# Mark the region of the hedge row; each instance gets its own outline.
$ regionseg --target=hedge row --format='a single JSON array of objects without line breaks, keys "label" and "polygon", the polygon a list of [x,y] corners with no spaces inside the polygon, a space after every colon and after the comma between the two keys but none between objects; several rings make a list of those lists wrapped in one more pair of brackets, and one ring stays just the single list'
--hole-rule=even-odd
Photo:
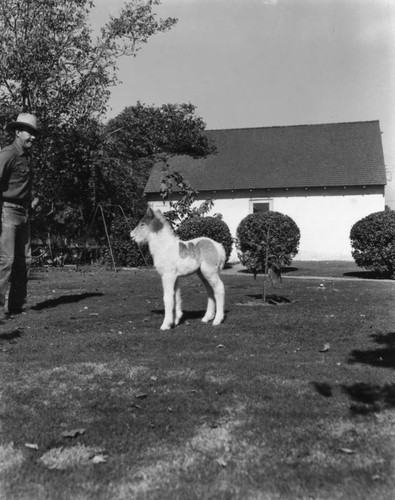
[{"label": "hedge row", "polygon": [[[250,214],[241,221],[237,229],[236,247],[240,261],[251,272],[255,274],[264,271],[264,265],[288,266],[298,251],[300,236],[299,228],[289,216],[271,211],[266,213]],[[395,211],[384,211],[371,214],[355,223],[350,232],[350,240],[352,248],[352,255],[357,265],[383,275],[395,278]],[[147,247],[140,247],[130,239],[130,230],[138,223],[136,219],[114,221],[111,227],[111,249],[117,266],[133,267],[152,266],[152,261]],[[223,244],[228,261],[231,254],[234,241],[227,225],[220,217],[192,217],[181,224],[175,233],[183,240],[188,240],[203,236],[209,237]],[[106,246],[98,248],[96,257],[101,263],[112,264],[110,249]],[[41,262],[54,260],[44,253]],[[96,258],[90,254],[85,259]],[[57,252],[64,257],[64,252]]]}]

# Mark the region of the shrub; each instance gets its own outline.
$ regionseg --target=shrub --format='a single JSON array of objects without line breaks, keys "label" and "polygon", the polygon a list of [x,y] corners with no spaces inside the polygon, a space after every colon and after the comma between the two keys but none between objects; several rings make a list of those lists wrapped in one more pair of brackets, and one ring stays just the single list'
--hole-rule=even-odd
[{"label": "shrub", "polygon": [[191,217],[180,224],[175,233],[183,240],[188,240],[200,237],[208,237],[222,244],[224,247],[226,255],[226,261],[228,261],[232,250],[233,240],[229,229],[226,223],[220,217]]},{"label": "shrub", "polygon": [[236,243],[240,260],[243,265],[254,275],[265,272],[267,258],[267,267],[273,269],[280,271],[282,267],[290,264],[293,257],[297,254],[300,238],[300,232],[298,227],[294,221],[290,217],[275,211],[270,212],[251,214],[244,218],[240,223],[237,229],[237,236]]},{"label": "shrub", "polygon": [[350,236],[353,258],[358,266],[371,270],[381,274],[388,274],[395,278],[395,211],[383,211],[371,214],[355,223],[350,232]]}]

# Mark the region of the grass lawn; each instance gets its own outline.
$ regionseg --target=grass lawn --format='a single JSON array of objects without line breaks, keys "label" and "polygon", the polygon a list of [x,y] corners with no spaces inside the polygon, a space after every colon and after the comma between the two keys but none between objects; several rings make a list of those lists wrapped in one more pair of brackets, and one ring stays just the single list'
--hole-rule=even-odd
[{"label": "grass lawn", "polygon": [[[390,280],[332,279],[318,267],[297,263],[286,275],[299,275],[299,279],[284,279],[283,284],[269,291],[285,298],[283,305],[263,306],[260,300],[261,280],[245,274],[223,273],[226,290],[226,321],[219,328],[201,324],[206,298],[202,287],[195,276],[183,280],[184,320],[180,326],[168,332],[160,332],[163,310],[159,277],[151,270],[108,271],[99,269],[35,271],[29,284],[29,307],[27,313],[0,325],[0,498],[6,500],[202,500],[206,499],[241,500],[368,500],[393,500],[395,493],[395,282]],[[328,277],[324,279],[302,279],[310,267],[310,275]],[[339,269],[339,276],[358,271]]]}]

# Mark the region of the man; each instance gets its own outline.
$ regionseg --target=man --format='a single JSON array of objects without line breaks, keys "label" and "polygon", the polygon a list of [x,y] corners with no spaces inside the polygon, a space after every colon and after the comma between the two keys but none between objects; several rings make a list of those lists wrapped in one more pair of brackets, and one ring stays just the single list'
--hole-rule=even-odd
[{"label": "man", "polygon": [[[15,122],[8,124],[7,130],[14,135],[13,143],[0,150],[0,167],[1,223],[0,246],[0,304],[4,309],[4,314],[0,318],[5,319],[11,315],[21,313],[26,300],[28,275],[31,262],[31,246],[29,212],[32,207],[32,171],[30,163],[30,151],[39,132],[37,128],[37,120],[34,115],[26,113],[20,113]],[[8,303],[6,308],[6,297],[9,286]]]}]

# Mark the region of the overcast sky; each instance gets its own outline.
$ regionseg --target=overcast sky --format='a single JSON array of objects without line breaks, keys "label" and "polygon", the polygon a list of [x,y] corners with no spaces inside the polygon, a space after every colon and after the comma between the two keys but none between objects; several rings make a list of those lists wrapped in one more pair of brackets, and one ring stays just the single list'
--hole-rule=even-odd
[{"label": "overcast sky", "polygon": [[[109,119],[138,101],[149,105],[154,104],[192,102],[209,129],[272,126],[379,120],[381,127],[385,162],[392,178],[388,197],[395,205],[395,0],[162,0],[161,5],[154,10],[162,17],[178,17],[178,23],[171,31],[152,37],[135,58],[125,58],[119,62],[119,76],[123,83],[113,90],[110,105]],[[110,13],[116,15],[126,0],[96,0],[92,20],[94,28],[104,24]]]}]

